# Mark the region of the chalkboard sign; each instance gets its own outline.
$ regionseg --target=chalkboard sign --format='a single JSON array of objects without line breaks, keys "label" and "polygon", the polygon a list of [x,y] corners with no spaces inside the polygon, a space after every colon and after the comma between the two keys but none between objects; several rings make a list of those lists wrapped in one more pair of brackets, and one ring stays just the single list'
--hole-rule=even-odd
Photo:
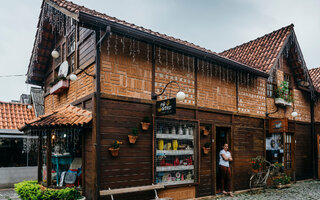
[{"label": "chalkboard sign", "polygon": [[157,101],[156,104],[156,114],[157,116],[168,115],[175,114],[176,112],[176,98],[171,98],[173,99],[168,99],[160,101]]}]

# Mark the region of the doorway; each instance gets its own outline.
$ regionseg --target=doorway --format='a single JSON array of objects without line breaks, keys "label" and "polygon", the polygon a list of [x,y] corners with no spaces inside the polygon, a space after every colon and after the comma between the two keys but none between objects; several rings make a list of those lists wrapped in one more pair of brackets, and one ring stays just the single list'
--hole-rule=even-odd
[{"label": "doorway", "polygon": [[216,194],[222,192],[221,189],[221,179],[219,163],[220,158],[219,154],[223,147],[223,145],[227,143],[229,146],[229,150],[231,153],[231,139],[230,135],[231,129],[230,127],[216,127],[216,156],[216,179]]}]

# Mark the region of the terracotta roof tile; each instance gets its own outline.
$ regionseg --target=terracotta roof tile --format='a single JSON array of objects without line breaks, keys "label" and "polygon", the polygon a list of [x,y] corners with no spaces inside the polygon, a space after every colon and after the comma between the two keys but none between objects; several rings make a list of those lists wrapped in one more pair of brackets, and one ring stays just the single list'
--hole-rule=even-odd
[{"label": "terracotta roof tile", "polygon": [[222,52],[219,54],[228,58],[250,66],[256,69],[261,70],[267,72],[271,69],[284,44],[286,39],[290,34],[293,29],[294,25],[292,24],[287,26],[268,34],[256,39],[243,44]]},{"label": "terracotta roof tile", "polygon": [[30,120],[34,118],[35,118],[34,110],[33,109],[29,109],[27,108],[28,104],[17,103],[7,102],[0,102],[0,129],[17,129],[24,124],[24,121]]},{"label": "terracotta roof tile", "polygon": [[320,67],[317,68],[309,69],[309,74],[311,79],[313,83],[313,85],[316,91],[320,93]]},{"label": "terracotta roof tile", "polygon": [[89,111],[70,105],[67,105],[51,113],[44,115],[41,116],[33,120],[26,122],[19,130],[23,130],[29,127],[38,127],[59,126],[79,126],[87,124],[92,121],[92,113]]}]

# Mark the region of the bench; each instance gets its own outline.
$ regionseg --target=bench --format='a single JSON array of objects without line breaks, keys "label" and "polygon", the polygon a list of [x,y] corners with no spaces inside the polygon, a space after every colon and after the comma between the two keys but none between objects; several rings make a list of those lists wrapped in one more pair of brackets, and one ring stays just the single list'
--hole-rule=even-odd
[{"label": "bench", "polygon": [[159,199],[157,195],[157,189],[163,189],[164,187],[164,185],[160,184],[155,185],[153,184],[151,185],[145,186],[141,186],[125,188],[113,189],[109,188],[108,190],[101,190],[100,192],[100,196],[104,196],[111,195],[111,199],[114,200],[113,195],[120,194],[130,193],[137,192],[145,191],[154,190],[155,194],[155,199]]}]

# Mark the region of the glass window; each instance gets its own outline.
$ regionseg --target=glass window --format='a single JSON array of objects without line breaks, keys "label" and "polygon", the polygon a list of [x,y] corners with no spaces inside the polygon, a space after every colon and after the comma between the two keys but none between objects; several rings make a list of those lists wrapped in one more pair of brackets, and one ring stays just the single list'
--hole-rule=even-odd
[{"label": "glass window", "polygon": [[198,123],[194,121],[178,120],[160,118],[155,120],[155,137],[155,141],[154,150],[155,154],[154,167],[155,171],[154,178],[154,183],[160,183],[166,185],[188,184],[197,182],[197,165],[198,167],[197,158],[198,147],[197,143]]},{"label": "glass window", "polygon": [[75,47],[75,31],[74,31],[68,36],[67,43],[67,49],[68,55],[72,53],[73,51],[74,53]]},{"label": "glass window", "polygon": [[75,57],[73,53],[68,59],[69,69],[70,67],[69,72],[69,74],[73,72],[75,69]]}]

